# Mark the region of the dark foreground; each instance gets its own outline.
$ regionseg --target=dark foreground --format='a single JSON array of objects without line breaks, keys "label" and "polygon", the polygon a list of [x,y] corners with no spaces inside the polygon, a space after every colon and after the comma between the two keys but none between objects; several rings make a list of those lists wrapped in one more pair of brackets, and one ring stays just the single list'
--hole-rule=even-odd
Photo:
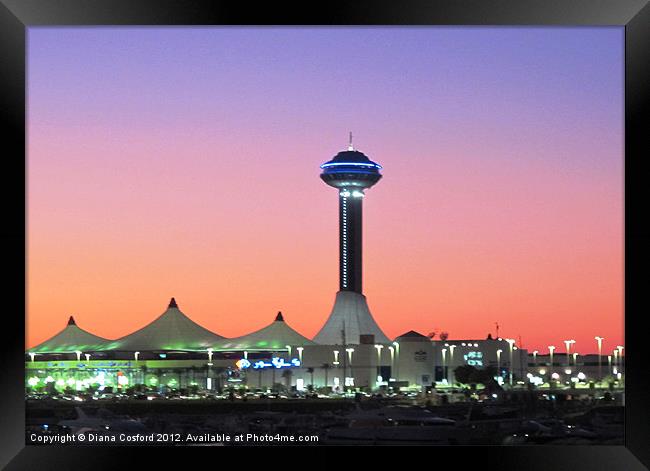
[{"label": "dark foreground", "polygon": [[270,398],[228,401],[200,400],[162,401],[122,400],[102,400],[84,402],[43,399],[27,401],[26,443],[34,445],[56,444],[159,445],[209,445],[213,446],[294,444],[437,445],[509,445],[526,444],[623,445],[624,408],[612,401],[565,401],[560,403],[530,397],[523,400],[483,402],[464,402],[433,406],[430,401],[376,398],[359,399],[296,399]]}]

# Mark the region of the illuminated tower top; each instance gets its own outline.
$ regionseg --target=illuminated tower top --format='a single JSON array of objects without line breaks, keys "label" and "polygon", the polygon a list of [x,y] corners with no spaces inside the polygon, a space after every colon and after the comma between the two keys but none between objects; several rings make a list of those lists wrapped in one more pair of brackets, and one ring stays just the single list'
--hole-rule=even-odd
[{"label": "illuminated tower top", "polygon": [[332,159],[320,166],[323,171],[320,176],[323,181],[330,186],[344,190],[363,190],[369,188],[378,182],[383,177],[378,171],[383,168],[378,164],[372,161],[364,154],[356,150],[349,146],[348,150],[340,152]]}]

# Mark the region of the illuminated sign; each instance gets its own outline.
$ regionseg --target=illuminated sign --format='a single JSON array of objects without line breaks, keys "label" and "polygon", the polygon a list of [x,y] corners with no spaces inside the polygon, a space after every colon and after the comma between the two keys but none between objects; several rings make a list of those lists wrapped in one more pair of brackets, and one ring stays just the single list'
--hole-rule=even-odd
[{"label": "illuminated sign", "polygon": [[284,358],[274,357],[269,361],[259,360],[252,363],[246,359],[241,359],[236,362],[236,366],[240,369],[246,369],[252,367],[254,369],[277,368],[275,369],[300,367],[301,363],[299,359],[295,358],[292,359],[287,362]]},{"label": "illuminated sign", "polygon": [[468,353],[464,355],[464,358],[467,364],[473,366],[483,366],[483,353],[479,351],[469,351]]},{"label": "illuminated sign", "polygon": [[251,365],[250,361],[244,358],[239,360],[236,363],[237,368],[242,369],[249,368]]}]

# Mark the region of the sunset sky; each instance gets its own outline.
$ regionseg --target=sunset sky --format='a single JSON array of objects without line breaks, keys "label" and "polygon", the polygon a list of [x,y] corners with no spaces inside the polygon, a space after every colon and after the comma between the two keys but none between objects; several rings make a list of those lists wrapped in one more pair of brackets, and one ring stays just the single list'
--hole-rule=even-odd
[{"label": "sunset sky", "polygon": [[423,333],[447,331],[450,339],[482,339],[499,323],[501,336],[523,340],[523,347],[547,352],[546,346],[573,338],[578,353],[596,352],[595,335],[604,336],[604,352],[623,344],[623,28],[487,28],[415,27],[358,28],[28,28],[27,283],[27,348],[59,332],[72,314],[81,328],[110,339],[124,336],[161,315],[173,295],[188,317],[222,336],[237,336],[264,327],[280,309],[289,325],[312,338],[328,317],[338,286],[338,193],[319,180],[319,165],[347,146],[348,131],[353,131],[355,147],[383,166],[383,179],[367,193],[364,203],[364,291],[375,319],[390,338],[412,329]]}]

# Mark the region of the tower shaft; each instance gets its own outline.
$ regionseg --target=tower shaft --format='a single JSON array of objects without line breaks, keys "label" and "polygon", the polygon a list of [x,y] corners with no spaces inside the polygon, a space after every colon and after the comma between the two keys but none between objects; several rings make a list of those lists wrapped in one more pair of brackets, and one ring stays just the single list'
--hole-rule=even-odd
[{"label": "tower shaft", "polygon": [[340,254],[339,261],[339,289],[342,291],[351,291],[362,294],[362,197],[348,196],[341,194],[339,196],[339,250]]}]

